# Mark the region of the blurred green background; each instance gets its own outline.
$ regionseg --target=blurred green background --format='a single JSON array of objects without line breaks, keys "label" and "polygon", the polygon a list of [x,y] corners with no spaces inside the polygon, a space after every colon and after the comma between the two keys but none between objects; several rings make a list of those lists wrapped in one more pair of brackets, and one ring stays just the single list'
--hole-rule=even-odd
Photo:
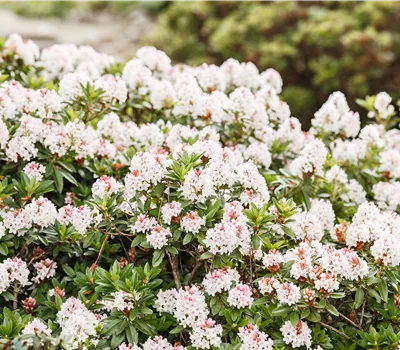
[{"label": "blurred green background", "polygon": [[65,18],[73,11],[89,11],[94,15],[99,11],[107,10],[117,15],[122,15],[127,10],[139,7],[143,8],[150,13],[157,15],[160,10],[168,6],[168,1],[6,1],[1,3],[0,4],[0,8],[10,9],[12,11],[22,16],[29,17],[56,17]]},{"label": "blurred green background", "polygon": [[397,100],[400,96],[400,2],[354,2],[258,2],[254,1],[238,2],[129,2],[46,2],[0,3],[0,8],[5,8],[21,16],[66,18],[82,11],[95,17],[98,12],[106,12],[121,20],[132,10],[140,8],[154,25],[140,37],[140,45],[153,45],[165,51],[174,61],[197,65],[203,62],[220,64],[231,56],[240,61],[252,61],[262,70],[272,67],[280,72],[284,81],[283,99],[289,103],[294,116],[299,117],[306,126],[314,113],[333,91],[342,90],[350,100],[386,90]]}]

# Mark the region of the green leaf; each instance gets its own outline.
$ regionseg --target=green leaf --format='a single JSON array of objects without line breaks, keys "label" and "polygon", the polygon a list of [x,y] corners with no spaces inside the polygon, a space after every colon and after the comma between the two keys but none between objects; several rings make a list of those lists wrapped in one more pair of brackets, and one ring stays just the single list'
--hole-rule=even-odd
[{"label": "green leaf", "polygon": [[268,298],[266,296],[256,299],[252,305],[255,306],[260,305],[264,305],[268,304]]},{"label": "green leaf", "polygon": [[69,172],[75,172],[75,167],[70,163],[65,162],[61,161],[57,163],[60,165]]},{"label": "green leaf", "polygon": [[42,195],[48,192],[53,191],[53,184],[54,182],[50,180],[42,180],[38,187],[36,188],[35,193],[37,196]]},{"label": "green leaf", "polygon": [[139,319],[136,319],[135,322],[136,327],[143,333],[147,335],[151,336],[155,335],[155,331],[154,327],[150,325],[147,321]]},{"label": "green leaf", "polygon": [[213,254],[210,252],[206,252],[204,253],[199,257],[203,260],[206,260],[212,258]]},{"label": "green leaf", "polygon": [[152,265],[155,267],[159,266],[162,262],[165,255],[165,251],[163,250],[158,249],[154,251],[152,262]]},{"label": "green leaf", "polygon": [[387,269],[386,274],[389,278],[394,284],[399,284],[400,281],[399,280],[394,272],[390,270],[388,270]]},{"label": "green leaf", "polygon": [[275,316],[280,316],[287,315],[291,310],[291,308],[287,306],[283,305],[280,305],[272,311],[272,315]]},{"label": "green leaf", "polygon": [[379,304],[381,302],[381,298],[379,294],[373,289],[367,289],[367,293],[376,299],[376,300]]},{"label": "green leaf", "polygon": [[58,168],[55,167],[54,170],[54,182],[56,190],[58,193],[62,193],[63,188],[64,184],[63,180],[63,176],[61,172]]},{"label": "green leaf", "polygon": [[380,295],[383,301],[386,302],[388,301],[388,289],[387,284],[382,278],[377,287]]},{"label": "green leaf", "polygon": [[221,310],[222,306],[223,306],[222,303],[218,302],[216,304],[211,307],[211,311],[213,316],[217,315]]},{"label": "green leaf", "polygon": [[184,329],[184,327],[180,325],[177,326],[170,331],[168,332],[171,334],[177,334],[183,331]]},{"label": "green leaf", "polygon": [[339,312],[338,311],[333,305],[329,304],[326,305],[326,310],[330,313],[335,316],[339,316]]},{"label": "green leaf", "polygon": [[146,240],[145,235],[141,234],[135,237],[131,243],[131,247],[135,247],[137,246],[144,241]]},{"label": "green leaf", "polygon": [[219,209],[221,204],[219,198],[214,204],[211,210],[210,209],[210,213],[209,211],[206,216],[206,220],[208,220],[214,217],[217,212]]},{"label": "green leaf", "polygon": [[290,320],[294,328],[295,327],[296,327],[299,321],[299,316],[298,312],[294,311],[290,314]]},{"label": "green leaf", "polygon": [[121,334],[113,334],[110,345],[112,349],[114,349],[118,347],[123,341],[125,337],[125,334],[123,333],[119,333]]},{"label": "green leaf", "polygon": [[311,311],[310,308],[308,308],[304,309],[301,313],[301,319],[303,319],[307,318],[310,314]]},{"label": "green leaf", "polygon": [[72,174],[67,171],[63,169],[58,169],[61,173],[64,178],[68,180],[68,181],[76,186],[78,186],[78,182],[77,181],[72,175]]},{"label": "green leaf", "polygon": [[321,316],[319,312],[317,310],[313,310],[310,314],[306,319],[311,321],[312,322],[319,322],[321,320]]},{"label": "green leaf", "polygon": [[1,243],[0,246],[0,254],[6,256],[7,256],[8,252],[8,248],[6,244],[5,243]]},{"label": "green leaf", "polygon": [[126,336],[130,344],[137,344],[138,342],[138,334],[136,328],[132,325],[130,325],[126,330]]},{"label": "green leaf", "polygon": [[2,75],[0,75],[0,83],[1,83],[7,80],[9,76],[10,75],[4,74]]},{"label": "green leaf", "polygon": [[72,278],[75,277],[75,272],[72,268],[67,265],[62,265],[62,267],[64,271],[68,276]]},{"label": "green leaf", "polygon": [[190,243],[193,238],[193,235],[190,233],[188,233],[184,236],[183,241],[183,245],[188,245],[186,244]]},{"label": "green leaf", "polygon": [[178,250],[174,247],[173,246],[169,246],[165,248],[167,249],[167,251],[174,255],[178,255],[179,254]]},{"label": "green leaf", "polygon": [[356,292],[355,297],[355,309],[358,309],[363,303],[364,299],[364,295],[365,295],[364,291],[362,287],[359,287]]},{"label": "green leaf", "polygon": [[346,293],[342,292],[334,292],[330,294],[329,297],[333,299],[340,299],[345,297],[346,295]]}]

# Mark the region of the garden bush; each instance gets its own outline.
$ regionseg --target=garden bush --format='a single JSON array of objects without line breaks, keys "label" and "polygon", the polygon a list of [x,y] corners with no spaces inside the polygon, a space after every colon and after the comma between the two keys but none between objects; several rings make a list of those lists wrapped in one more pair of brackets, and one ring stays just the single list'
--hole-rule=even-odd
[{"label": "garden bush", "polygon": [[107,12],[119,17],[128,15],[134,9],[139,7],[146,11],[147,14],[151,15],[155,15],[168,5],[165,1],[153,1],[149,2],[143,1],[93,1],[88,1],[90,2],[78,1],[64,1],[60,2],[50,1],[26,1],[22,3],[13,1],[5,1],[0,4],[0,9],[5,9],[10,10],[23,17],[38,17],[43,19],[52,18],[62,18],[75,17],[86,13],[92,16],[98,16],[102,11]]},{"label": "garden bush", "polygon": [[220,66],[203,64],[197,67],[172,64],[167,54],[152,47],[139,48],[136,57],[124,64],[84,46],[57,44],[40,51],[35,43],[13,34],[1,44],[0,127],[1,176],[0,269],[0,342],[4,349],[139,349],[146,350],[219,349],[224,350],[315,349],[397,349],[400,344],[400,216],[400,136],[397,108],[385,91],[358,101],[371,122],[361,128],[360,115],[350,109],[343,93],[335,91],[315,113],[310,130],[303,132],[299,120],[291,116],[289,106],[279,98],[283,82],[278,72],[270,68],[260,73],[254,64],[229,59]]},{"label": "garden bush", "polygon": [[[329,94],[337,90],[344,92],[349,99],[351,108],[357,108],[353,101],[368,94],[375,94],[383,90],[388,91],[396,99],[400,98],[398,87],[400,83],[400,35],[398,31],[398,24],[400,12],[400,3],[383,1],[369,2],[252,2],[192,2],[188,4],[174,1],[158,18],[158,29],[152,37],[153,44],[163,50],[175,61],[195,64],[208,63],[221,64],[230,57],[243,61],[251,61],[261,69],[274,68],[280,72],[288,90],[283,93],[284,100],[301,100],[298,95],[308,98],[293,106],[292,111],[307,128],[314,112],[327,98]],[[303,89],[309,92],[306,96]]]}]

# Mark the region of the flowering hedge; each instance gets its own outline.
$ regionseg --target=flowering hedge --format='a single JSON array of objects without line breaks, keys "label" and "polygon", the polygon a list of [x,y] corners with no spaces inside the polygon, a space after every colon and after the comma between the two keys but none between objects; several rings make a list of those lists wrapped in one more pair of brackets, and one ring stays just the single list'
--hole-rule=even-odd
[{"label": "flowering hedge", "polygon": [[400,343],[400,218],[396,212],[400,204],[400,130],[394,128],[399,120],[389,95],[383,92],[359,102],[367,110],[372,122],[361,128],[359,115],[350,110],[343,94],[335,91],[312,119],[312,128],[306,133],[279,96],[283,83],[278,73],[270,69],[260,73],[252,63],[239,63],[231,58],[220,67],[204,64],[199,67],[173,66],[166,54],[151,47],[140,48],[135,58],[124,64],[87,46],[55,45],[40,51],[34,43],[12,34],[1,47],[0,124],[1,185],[0,262],[0,342],[5,349],[206,349],[236,350],[303,349],[396,349]]}]

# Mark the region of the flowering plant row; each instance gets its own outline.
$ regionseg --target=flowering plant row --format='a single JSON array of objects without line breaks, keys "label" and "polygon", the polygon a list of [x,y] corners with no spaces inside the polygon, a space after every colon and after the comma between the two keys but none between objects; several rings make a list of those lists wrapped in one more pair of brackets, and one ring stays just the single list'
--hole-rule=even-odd
[{"label": "flowering plant row", "polygon": [[371,122],[361,128],[359,114],[351,111],[343,94],[335,92],[313,117],[311,130],[304,133],[298,120],[291,116],[289,106],[279,99],[283,81],[273,69],[260,73],[253,64],[229,60],[219,67],[205,64],[196,68],[173,64],[164,53],[149,46],[139,49],[135,58],[123,64],[86,46],[55,45],[40,51],[35,43],[12,34],[1,46],[0,125],[0,255],[1,345],[6,349],[111,349],[174,350],[210,349],[233,350],[308,349],[394,349],[400,346],[400,216],[400,131],[395,128],[399,119],[390,97],[384,92],[357,102],[366,109]]}]

